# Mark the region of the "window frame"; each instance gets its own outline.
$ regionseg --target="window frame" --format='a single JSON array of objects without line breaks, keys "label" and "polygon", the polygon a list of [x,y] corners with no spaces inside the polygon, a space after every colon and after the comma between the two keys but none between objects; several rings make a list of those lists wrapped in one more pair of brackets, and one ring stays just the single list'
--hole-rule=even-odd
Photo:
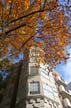
[{"label": "window frame", "polygon": [[[40,92],[40,85],[39,81],[33,81],[31,82],[30,83],[30,94],[39,94]],[[37,91],[36,89],[37,87]],[[37,85],[36,86],[36,84],[37,84]],[[31,91],[31,89],[32,89],[32,90]]]},{"label": "window frame", "polygon": [[[36,66],[30,66],[30,74],[33,75],[37,74],[38,72],[38,67]],[[33,67],[33,71],[32,69]]]}]

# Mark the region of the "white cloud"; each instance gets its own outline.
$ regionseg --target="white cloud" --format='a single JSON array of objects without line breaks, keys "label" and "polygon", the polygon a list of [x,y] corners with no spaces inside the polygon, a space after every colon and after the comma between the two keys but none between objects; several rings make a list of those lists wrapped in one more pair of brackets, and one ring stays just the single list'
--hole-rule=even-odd
[{"label": "white cloud", "polygon": [[63,79],[69,83],[71,80],[71,57],[67,60],[66,64],[64,63],[59,64],[56,68],[57,71],[59,72]]},{"label": "white cloud", "polygon": [[56,70],[60,73],[64,80],[68,82],[68,84],[71,80],[71,46],[69,44],[66,48],[66,53],[69,53],[70,55],[69,59],[67,60],[66,65],[62,60],[61,64],[59,64],[56,68]]},{"label": "white cloud", "polygon": [[70,57],[67,61],[66,68],[67,72],[65,73],[65,77],[69,83],[71,80],[71,49],[70,51]]},{"label": "white cloud", "polygon": [[70,82],[71,80],[71,62],[67,62],[66,66],[65,66],[64,79],[68,82]]}]

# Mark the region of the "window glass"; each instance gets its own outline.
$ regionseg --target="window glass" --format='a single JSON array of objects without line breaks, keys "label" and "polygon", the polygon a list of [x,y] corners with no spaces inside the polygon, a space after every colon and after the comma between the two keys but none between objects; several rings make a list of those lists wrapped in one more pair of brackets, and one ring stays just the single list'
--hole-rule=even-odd
[{"label": "window glass", "polygon": [[50,99],[54,99],[54,97],[53,93],[47,90],[44,90],[44,95],[50,98]]},{"label": "window glass", "polygon": [[43,88],[51,92],[53,92],[53,91],[52,87],[48,86],[50,85],[44,84],[43,83]]},{"label": "window glass", "polygon": [[41,57],[39,53],[38,51],[37,53],[37,49],[36,51],[31,51],[31,57]]},{"label": "window glass", "polygon": [[53,99],[55,98],[53,97],[58,97],[58,92],[55,88],[54,90],[53,87],[48,85],[47,83],[43,83],[43,87],[44,95],[45,95],[50,98]]},{"label": "window glass", "polygon": [[31,82],[30,85],[30,94],[39,94],[40,92],[40,86],[38,81],[33,81],[35,82]]},{"label": "window glass", "polygon": [[40,68],[39,71],[42,76],[48,79],[49,79],[48,74],[48,72],[44,69]]},{"label": "window glass", "polygon": [[46,78],[49,79],[48,74],[47,76],[44,72],[40,72],[41,75]]},{"label": "window glass", "polygon": [[35,53],[36,51],[36,49],[32,49],[31,52],[31,53]]},{"label": "window glass", "polygon": [[47,75],[48,75],[48,73],[46,69],[40,68],[40,71]]},{"label": "window glass", "polygon": [[30,69],[30,74],[34,74],[38,73],[38,68],[35,66],[31,66]]},{"label": "window glass", "polygon": [[30,62],[32,63],[36,62],[36,57],[30,57]]}]

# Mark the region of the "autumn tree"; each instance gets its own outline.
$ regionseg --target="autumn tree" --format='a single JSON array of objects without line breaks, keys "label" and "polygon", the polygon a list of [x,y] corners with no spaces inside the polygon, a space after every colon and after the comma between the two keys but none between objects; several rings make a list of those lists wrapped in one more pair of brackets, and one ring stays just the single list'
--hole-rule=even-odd
[{"label": "autumn tree", "polygon": [[[71,26],[69,22],[70,22],[70,18],[71,12],[70,13],[71,5],[70,6],[71,2],[70,0],[61,0],[63,1],[57,0],[19,0],[0,0],[0,59],[1,57],[0,61],[5,60],[3,59],[10,57],[8,56],[17,55],[21,51],[25,53],[27,57],[26,50],[26,49],[30,49],[28,48],[33,45],[41,47],[45,52],[46,58],[45,62],[49,63],[50,65],[54,67],[59,61],[63,59],[65,60],[68,58],[64,56],[64,52],[66,45],[70,43],[71,41],[71,31],[70,33]],[[10,54],[8,54],[8,49],[9,47],[13,47],[13,52]],[[18,75],[20,75],[19,71],[18,70]],[[15,103],[15,101],[13,105],[14,107]],[[8,68],[8,65],[7,66]]]},{"label": "autumn tree", "polygon": [[[68,30],[69,30],[68,21],[70,17],[70,1],[68,0],[65,2],[64,0],[61,2],[60,2],[56,0],[24,0],[26,1],[20,0],[1,0],[0,3],[0,57],[2,57],[6,55],[8,50],[8,47],[13,46],[14,48],[14,49],[13,53],[17,53],[21,51],[24,47],[27,48],[31,46],[36,44],[36,42],[37,42],[39,46],[45,46],[44,50],[46,51],[46,55],[47,59],[48,62],[52,62],[52,61],[57,63],[57,62],[63,58],[64,54],[64,49],[66,45],[67,45],[70,40],[70,34]],[[27,44],[24,43],[26,42]]]}]

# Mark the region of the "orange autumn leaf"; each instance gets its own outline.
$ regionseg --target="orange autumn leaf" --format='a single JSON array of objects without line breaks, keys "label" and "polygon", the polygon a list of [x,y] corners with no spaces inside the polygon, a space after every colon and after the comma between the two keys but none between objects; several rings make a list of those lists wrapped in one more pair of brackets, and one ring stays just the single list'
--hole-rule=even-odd
[{"label": "orange autumn leaf", "polygon": [[46,54],[46,60],[49,62],[56,61],[60,61],[64,55],[64,50],[66,46],[71,38],[71,34],[68,31],[69,27],[66,23],[69,19],[69,17],[68,16],[64,16],[64,10],[58,8],[58,3],[56,0],[52,0],[48,1],[48,0],[45,2],[45,0],[35,0],[31,2],[29,1],[31,0],[5,0],[5,2],[0,1],[0,37],[0,57],[2,57],[2,54],[7,54],[9,45],[11,45],[14,49],[15,54],[16,52],[20,51],[21,48],[23,52],[25,49],[29,49],[32,45],[36,45],[43,48]]}]

